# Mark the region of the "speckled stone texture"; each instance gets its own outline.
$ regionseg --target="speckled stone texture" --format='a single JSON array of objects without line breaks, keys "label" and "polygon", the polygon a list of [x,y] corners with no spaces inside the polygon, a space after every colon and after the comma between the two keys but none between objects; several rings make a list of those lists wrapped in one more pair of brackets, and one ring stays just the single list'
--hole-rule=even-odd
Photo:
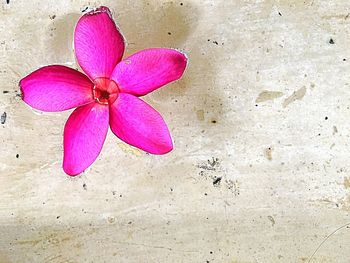
[{"label": "speckled stone texture", "polygon": [[[0,181],[0,263],[161,262],[241,263],[304,262],[345,263],[350,262],[350,121],[350,2],[346,0],[329,1],[313,0],[276,1],[200,0],[167,1],[163,0],[91,1],[72,0],[48,1],[0,0],[0,114],[1,118]],[[62,131],[70,112],[48,114],[33,111],[21,101],[18,84],[21,78],[39,67],[49,64],[61,64],[77,68],[72,46],[74,25],[86,7],[96,7],[102,4],[109,6],[128,43],[127,55],[148,47],[173,47],[185,51],[189,57],[189,67],[181,80],[147,95],[145,99],[164,115],[175,141],[175,151],[165,156],[148,155],[123,143],[110,132],[101,155],[92,167],[79,177],[69,178],[62,170]]]}]

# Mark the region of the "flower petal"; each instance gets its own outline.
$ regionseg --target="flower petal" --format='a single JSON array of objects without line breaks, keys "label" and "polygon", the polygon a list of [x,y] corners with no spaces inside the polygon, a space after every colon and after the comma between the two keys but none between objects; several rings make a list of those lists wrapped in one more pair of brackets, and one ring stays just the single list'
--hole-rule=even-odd
[{"label": "flower petal", "polygon": [[132,94],[138,96],[142,96],[170,82],[178,79],[182,76],[187,64],[187,60],[186,56],[177,50],[161,48],[153,48],[149,49],[143,50],[132,55],[118,64],[114,70],[111,77],[119,86],[122,92]]},{"label": "flower petal", "polygon": [[167,153],[173,149],[173,143],[167,126],[160,114],[149,105],[140,99],[132,95],[124,93],[120,93],[118,98],[110,107],[110,127],[114,134],[122,140],[131,145],[153,154],[163,154]]},{"label": "flower petal", "polygon": [[21,89],[23,99],[27,104],[36,109],[43,111],[53,112],[66,110],[69,109],[86,104],[93,101],[93,96],[92,92],[93,84],[85,75],[73,69],[64,66],[56,65],[51,65],[39,69],[33,72],[21,80],[19,84]]},{"label": "flower petal", "polygon": [[108,131],[109,123],[109,109],[107,105],[103,105],[94,102],[78,108],[71,114],[65,126],[64,133],[64,151],[63,170],[69,175],[73,176],[82,172],[93,163],[98,156],[102,148]]},{"label": "flower petal", "polygon": [[109,78],[115,66],[121,59],[123,55],[125,46],[123,37],[114,22],[110,10],[106,7],[101,7],[97,9],[87,13],[80,18],[76,26],[74,36],[74,42],[75,52],[78,62],[87,75],[93,80],[100,77],[104,77]]}]

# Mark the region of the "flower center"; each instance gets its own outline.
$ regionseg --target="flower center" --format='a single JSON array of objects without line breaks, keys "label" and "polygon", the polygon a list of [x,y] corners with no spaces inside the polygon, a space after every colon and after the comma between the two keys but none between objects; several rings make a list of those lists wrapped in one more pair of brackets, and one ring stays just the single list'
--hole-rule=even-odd
[{"label": "flower center", "polygon": [[107,78],[97,78],[94,80],[93,95],[95,101],[101,104],[107,104],[105,105],[112,104],[117,98],[119,93],[119,89],[117,84],[114,81]]}]

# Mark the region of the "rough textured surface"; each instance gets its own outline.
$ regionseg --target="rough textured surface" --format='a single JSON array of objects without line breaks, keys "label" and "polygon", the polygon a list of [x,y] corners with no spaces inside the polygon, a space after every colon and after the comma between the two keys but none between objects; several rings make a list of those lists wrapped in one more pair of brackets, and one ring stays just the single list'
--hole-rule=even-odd
[{"label": "rough textured surface", "polygon": [[[2,0],[0,6],[0,112],[1,116],[0,207],[0,263],[31,262],[61,263],[90,262],[240,262],[350,262],[350,191],[350,127],[349,123],[350,113],[350,2],[346,0],[328,1],[315,0],[299,1],[241,1],[237,0],[195,1],[131,1],[46,1]],[[168,123],[175,141],[175,150],[167,156],[151,156],[122,143],[110,131],[101,155],[92,168],[78,178],[70,178],[62,172],[62,131],[70,112],[46,114],[34,112],[21,101],[17,84],[20,78],[41,66],[55,63],[76,67],[72,46],[73,29],[81,11],[100,4],[109,5],[128,42],[127,55],[148,47],[176,47],[188,53],[190,64],[183,79],[147,96],[147,100],[160,111]]]}]

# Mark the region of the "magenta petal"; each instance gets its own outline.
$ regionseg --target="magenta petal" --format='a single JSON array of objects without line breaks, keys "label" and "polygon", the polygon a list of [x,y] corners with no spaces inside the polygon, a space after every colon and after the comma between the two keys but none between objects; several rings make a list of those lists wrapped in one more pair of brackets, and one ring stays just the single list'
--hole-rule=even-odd
[{"label": "magenta petal", "polygon": [[19,85],[21,89],[23,99],[27,104],[36,109],[43,111],[53,112],[67,110],[93,101],[93,97],[92,93],[93,83],[83,74],[73,69],[64,66],[56,65],[51,65],[38,69],[21,80]]},{"label": "magenta petal", "polygon": [[74,42],[75,52],[78,62],[87,75],[93,80],[100,77],[104,77],[109,78],[115,66],[121,59],[123,55],[125,46],[123,37],[116,26],[112,18],[110,11],[107,7],[101,7],[93,11],[87,13],[80,18],[76,26],[74,36]]},{"label": "magenta petal", "polygon": [[118,64],[114,70],[111,77],[119,86],[122,92],[132,94],[138,96],[142,96],[170,82],[178,79],[182,76],[187,64],[187,60],[186,56],[177,50],[161,48],[153,48],[151,49],[146,49],[132,55]]},{"label": "magenta petal", "polygon": [[76,109],[70,116],[65,126],[64,133],[64,151],[63,170],[69,175],[73,176],[82,172],[93,163],[98,156],[102,148],[108,131],[109,123],[109,109],[107,105],[98,104],[94,102]]},{"label": "magenta petal", "polygon": [[114,134],[122,140],[131,145],[153,154],[163,154],[167,153],[173,149],[173,143],[167,126],[160,114],[149,105],[140,99],[132,95],[124,93],[120,93],[118,98],[110,107],[110,127]]}]

